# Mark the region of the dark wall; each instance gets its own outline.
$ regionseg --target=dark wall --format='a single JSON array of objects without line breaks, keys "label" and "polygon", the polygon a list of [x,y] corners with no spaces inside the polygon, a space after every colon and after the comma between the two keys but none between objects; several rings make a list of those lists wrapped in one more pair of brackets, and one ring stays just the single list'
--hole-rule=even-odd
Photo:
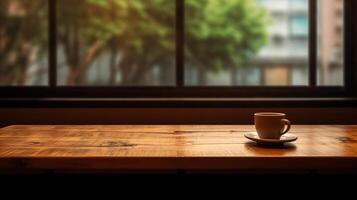
[{"label": "dark wall", "polygon": [[357,124],[357,108],[258,108],[190,108],[92,108],[88,109],[84,108],[70,108],[66,109],[60,108],[0,108],[0,124],[6,125],[11,124],[253,124],[253,113],[265,111],[274,112],[282,112],[286,113],[288,118],[295,124]]}]

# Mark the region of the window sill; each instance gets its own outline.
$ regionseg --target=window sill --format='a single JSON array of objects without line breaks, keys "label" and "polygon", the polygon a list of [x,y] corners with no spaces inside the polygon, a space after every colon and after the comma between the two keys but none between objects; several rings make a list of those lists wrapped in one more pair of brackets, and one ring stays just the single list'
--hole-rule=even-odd
[{"label": "window sill", "polygon": [[34,107],[53,108],[112,108],[110,107],[119,108],[153,108],[157,107],[170,108],[216,108],[238,108],[242,107],[246,108],[263,107],[274,107],[278,108],[281,107],[357,107],[357,98],[8,98],[0,100],[0,107],[4,108],[13,107],[21,107],[30,108]]}]

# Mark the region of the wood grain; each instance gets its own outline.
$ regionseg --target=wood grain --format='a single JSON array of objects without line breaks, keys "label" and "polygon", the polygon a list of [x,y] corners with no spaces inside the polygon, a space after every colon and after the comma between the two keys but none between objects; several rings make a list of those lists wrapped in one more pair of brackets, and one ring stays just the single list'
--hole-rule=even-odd
[{"label": "wood grain", "polygon": [[34,126],[22,125],[8,126],[0,129],[0,169],[41,169],[96,170],[141,170],[182,169],[193,170],[198,169],[219,170],[223,169],[236,170],[298,169],[314,170],[319,169],[329,169],[338,170],[342,169],[357,170],[357,126],[335,126],[331,125],[299,126],[293,126],[291,133],[295,134],[300,138],[295,143],[287,144],[281,148],[260,147],[244,138],[244,133],[248,131],[254,131],[254,127],[241,125],[237,126],[179,125],[74,125],[38,125]]}]

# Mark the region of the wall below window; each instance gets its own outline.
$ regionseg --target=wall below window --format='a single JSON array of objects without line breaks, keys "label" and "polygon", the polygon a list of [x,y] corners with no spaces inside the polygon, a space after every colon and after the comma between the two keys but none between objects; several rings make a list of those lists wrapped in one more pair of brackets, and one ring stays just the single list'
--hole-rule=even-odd
[{"label": "wall below window", "polygon": [[357,108],[230,108],[139,108],[92,108],[88,109],[84,108],[0,108],[0,125],[21,124],[253,124],[253,113],[266,111],[271,112],[282,112],[286,113],[288,118],[295,124],[357,124]]}]

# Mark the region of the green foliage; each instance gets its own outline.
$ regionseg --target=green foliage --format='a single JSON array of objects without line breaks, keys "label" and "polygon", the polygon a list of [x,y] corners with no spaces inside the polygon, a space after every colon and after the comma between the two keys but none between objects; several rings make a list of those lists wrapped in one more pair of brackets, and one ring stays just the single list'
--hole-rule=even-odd
[{"label": "green foliage", "polygon": [[162,54],[171,54],[175,51],[174,38],[175,33],[174,26],[174,1],[166,0],[95,0],[63,0],[59,5],[60,30],[59,32],[60,43],[66,45],[67,37],[72,36],[76,34],[80,36],[76,42],[80,42],[85,47],[90,47],[94,42],[99,41],[102,43],[104,49],[111,47],[115,43],[117,50],[125,53],[136,59],[143,59],[146,63],[156,59],[151,56],[160,57],[166,57]]},{"label": "green foliage", "polygon": [[189,62],[193,65],[218,70],[225,67],[237,67],[241,66],[265,44],[267,39],[267,16],[265,10],[253,0],[186,0],[186,55]]},{"label": "green foliage", "polygon": [[[100,39],[105,45],[116,40],[118,49],[126,52],[136,59],[142,59],[147,62],[161,58],[169,57],[175,52],[174,37],[175,4],[173,0],[68,0],[64,0],[60,8],[62,25],[79,27],[81,39],[87,47],[94,41]],[[217,70],[227,67],[240,67],[266,43],[267,35],[266,31],[267,17],[265,10],[253,0],[186,0],[185,6],[186,10],[186,50],[186,57],[189,64],[210,69]]]}]

